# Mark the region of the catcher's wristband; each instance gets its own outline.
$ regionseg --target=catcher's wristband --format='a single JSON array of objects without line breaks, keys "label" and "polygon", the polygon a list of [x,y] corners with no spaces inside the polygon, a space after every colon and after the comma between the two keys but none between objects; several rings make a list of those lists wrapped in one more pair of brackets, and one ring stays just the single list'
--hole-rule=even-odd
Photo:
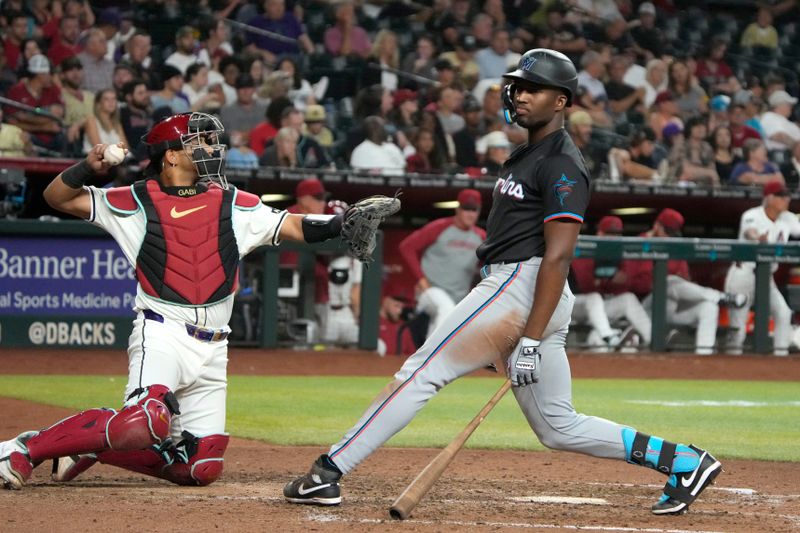
[{"label": "catcher's wristband", "polygon": [[85,159],[61,172],[61,180],[69,187],[75,189],[81,189],[84,185],[94,174],[94,172],[89,163]]},{"label": "catcher's wristband", "polygon": [[343,220],[343,214],[337,215],[308,215],[303,218],[302,223],[302,228],[304,239],[307,243],[311,243],[322,242],[339,236],[341,232]]}]

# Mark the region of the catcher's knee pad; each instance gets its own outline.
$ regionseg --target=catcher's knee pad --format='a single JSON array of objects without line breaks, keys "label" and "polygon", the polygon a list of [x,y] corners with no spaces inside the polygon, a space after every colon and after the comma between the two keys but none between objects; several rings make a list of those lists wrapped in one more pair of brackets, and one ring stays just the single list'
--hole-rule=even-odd
[{"label": "catcher's knee pad", "polygon": [[115,450],[139,450],[154,444],[161,444],[169,435],[170,422],[172,414],[179,414],[178,404],[174,394],[164,385],[152,385],[135,391],[129,396],[129,400],[139,398],[135,404],[127,406],[113,416],[108,422],[106,430],[108,447]]},{"label": "catcher's knee pad", "polygon": [[198,438],[187,432],[183,432],[184,440],[177,445],[174,452],[175,456],[175,461],[164,469],[164,477],[180,485],[196,485],[203,486],[211,484],[221,476],[223,469],[223,457],[229,441],[229,436],[218,434]]}]

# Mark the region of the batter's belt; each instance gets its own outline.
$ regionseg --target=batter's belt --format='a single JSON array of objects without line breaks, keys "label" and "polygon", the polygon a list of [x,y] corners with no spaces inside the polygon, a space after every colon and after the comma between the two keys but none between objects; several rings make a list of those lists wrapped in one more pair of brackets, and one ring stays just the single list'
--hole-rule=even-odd
[{"label": "batter's belt", "polygon": [[[199,327],[188,323],[184,323],[187,334],[192,337],[202,342],[219,342],[225,340],[228,336],[230,332],[225,330]],[[162,315],[151,310],[145,309],[143,313],[144,318],[150,320],[164,323],[165,319]]]}]

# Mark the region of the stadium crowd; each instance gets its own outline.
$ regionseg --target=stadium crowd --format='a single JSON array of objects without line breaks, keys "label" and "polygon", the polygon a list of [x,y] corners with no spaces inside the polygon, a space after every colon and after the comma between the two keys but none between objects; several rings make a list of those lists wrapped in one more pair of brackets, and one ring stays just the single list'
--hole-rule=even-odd
[{"label": "stadium crowd", "polygon": [[229,167],[247,169],[262,166],[353,169],[386,174],[465,172],[473,177],[494,176],[512,148],[525,141],[523,130],[502,121],[502,77],[527,49],[542,46],[565,52],[578,65],[580,89],[567,123],[596,179],[705,186],[752,185],[782,178],[794,190],[800,168],[800,127],[797,120],[798,65],[797,0],[775,0],[750,4],[716,2],[712,10],[697,2],[610,0],[546,0],[510,1],[434,0],[430,3],[290,0],[206,0],[196,3],[168,0],[104,3],[102,9],[80,0],[6,0],[0,9],[0,93],[5,96],[0,134],[0,155],[81,156],[95,143],[127,142],[136,158],[144,159],[139,138],[153,122],[172,113],[196,110],[218,114],[228,133]]}]

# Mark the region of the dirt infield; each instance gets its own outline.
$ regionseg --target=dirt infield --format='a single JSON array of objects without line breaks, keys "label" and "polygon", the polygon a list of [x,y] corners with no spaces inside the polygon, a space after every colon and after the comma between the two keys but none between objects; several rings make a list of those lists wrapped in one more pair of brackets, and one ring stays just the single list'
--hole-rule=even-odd
[{"label": "dirt infield", "polygon": [[[226,472],[221,480],[207,488],[187,488],[98,465],[67,486],[49,481],[49,463],[39,466],[25,491],[0,491],[0,531],[137,531],[174,529],[196,531],[506,531],[524,529],[654,532],[667,531],[768,532],[800,529],[800,464],[733,460],[724,461],[725,472],[686,516],[653,517],[648,508],[658,495],[664,479],[655,472],[610,461],[599,461],[574,454],[463,450],[408,521],[392,522],[387,511],[393,500],[437,452],[433,449],[381,449],[344,481],[345,504],[335,508],[301,507],[282,502],[281,485],[294,474],[304,471],[321,449],[277,446],[233,438],[226,457]],[[800,380],[800,359],[649,356],[575,356],[571,357],[576,377],[665,377],[729,379]],[[230,367],[231,374],[336,374],[389,375],[400,365],[399,359],[381,359],[359,352],[265,352],[232,349]],[[0,351],[0,372],[8,374],[126,373],[125,355],[118,352]],[[67,410],[0,397],[0,436],[10,436],[24,430],[42,427],[71,413]]]}]

